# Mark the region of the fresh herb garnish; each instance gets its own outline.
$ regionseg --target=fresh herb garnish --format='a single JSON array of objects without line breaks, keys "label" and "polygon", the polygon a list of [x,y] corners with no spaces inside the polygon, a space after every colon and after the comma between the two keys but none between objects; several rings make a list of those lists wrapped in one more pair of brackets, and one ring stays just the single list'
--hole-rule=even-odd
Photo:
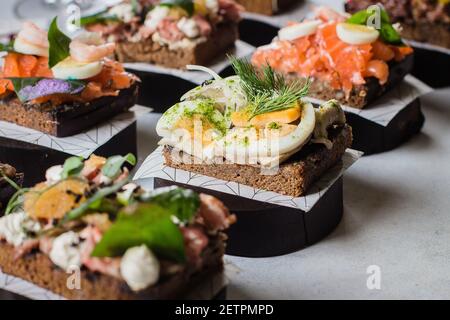
[{"label": "fresh herb garnish", "polygon": [[249,120],[258,115],[276,111],[280,111],[292,108],[294,104],[307,94],[310,85],[309,78],[303,86],[299,82],[295,82],[288,84],[284,76],[274,71],[271,66],[267,64],[260,72],[247,60],[230,57],[231,63],[235,73],[239,76],[242,81],[244,90],[250,103],[249,116]]},{"label": "fresh herb garnish", "polygon": [[80,18],[79,22],[80,26],[84,26],[97,23],[101,23],[114,22],[120,21],[120,20],[116,15],[112,15],[108,13],[108,10],[104,10],[102,11],[91,15],[85,16]]},{"label": "fresh herb garnish", "polygon": [[[377,30],[380,32],[380,36],[383,41],[390,44],[398,45],[402,45],[403,43],[400,35],[394,27],[392,26],[390,18],[388,14],[384,9],[380,7],[379,9],[380,19],[380,28]],[[347,21],[348,23],[362,25],[367,25],[370,18],[377,14],[377,11],[372,11],[367,9],[363,10],[357,12],[350,17]]]},{"label": "fresh herb garnish", "polygon": [[49,28],[48,32],[49,50],[49,67],[51,68],[66,58],[70,55],[70,51],[69,47],[71,39],[67,36],[58,28],[57,21],[57,16],[52,21]]},{"label": "fresh herb garnish", "polygon": [[30,78],[22,78],[10,77],[6,79],[10,79],[13,84],[15,93],[22,103],[41,97],[57,94],[71,94],[71,95],[80,93],[85,88],[85,84],[83,81],[75,80],[66,80],[60,79],[32,77]]},{"label": "fresh herb garnish", "polygon": [[128,207],[119,213],[117,219],[114,223],[103,236],[92,252],[92,256],[97,257],[113,257],[123,255],[128,248],[139,246],[145,244],[159,256],[179,262],[185,262],[184,242],[182,234],[178,226],[172,220],[172,214],[169,209],[163,207],[155,204],[140,204]]},{"label": "fresh herb garnish", "polygon": [[84,166],[83,158],[81,157],[71,157],[67,159],[66,159],[64,164],[63,166],[63,170],[61,174],[61,179],[65,179],[71,176],[78,175],[82,170]]},{"label": "fresh herb garnish", "polygon": [[161,188],[141,195],[140,200],[146,202],[156,204],[166,208],[182,222],[186,223],[192,220],[200,206],[200,199],[198,194],[191,190],[175,187],[177,188]]},{"label": "fresh herb garnish", "polygon": [[118,155],[108,158],[105,164],[102,169],[102,173],[107,177],[113,179],[117,178],[121,173],[122,171],[122,166],[126,163],[128,163],[132,165],[132,166],[136,165],[136,157],[132,154],[130,153],[125,156],[120,156]]},{"label": "fresh herb garnish", "polygon": [[194,2],[191,0],[162,0],[159,5],[164,6],[166,6],[170,8],[177,7],[179,7],[186,11],[186,13],[190,16],[192,16],[194,12]]},{"label": "fresh herb garnish", "polygon": [[9,43],[0,43],[0,52],[15,52],[14,47],[14,41],[10,41]]}]

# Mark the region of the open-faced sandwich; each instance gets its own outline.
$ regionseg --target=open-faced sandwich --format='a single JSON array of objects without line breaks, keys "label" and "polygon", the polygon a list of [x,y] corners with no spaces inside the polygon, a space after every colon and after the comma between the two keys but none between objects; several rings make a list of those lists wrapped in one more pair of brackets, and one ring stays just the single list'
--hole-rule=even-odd
[{"label": "open-faced sandwich", "polygon": [[299,23],[293,23],[279,31],[279,35],[271,44],[258,48],[252,58],[252,63],[258,67],[262,67],[267,63],[275,69],[294,81],[310,79],[311,83],[309,96],[324,100],[335,99],[346,105],[358,108],[362,108],[397,84],[411,71],[413,63],[412,48],[404,44],[397,30],[393,27],[387,14],[383,11],[379,30],[368,26],[370,15],[365,12],[359,12],[349,17],[336,12],[326,7],[318,7],[316,11],[316,17]]},{"label": "open-faced sandwich", "polygon": [[70,299],[157,299],[180,298],[197,283],[222,270],[225,239],[223,232],[234,221],[234,217],[220,201],[213,197],[178,188],[167,188],[147,191],[129,181],[127,168],[123,168],[125,163],[135,164],[134,155],[114,156],[107,159],[93,155],[86,162],[76,157],[68,158],[64,165],[51,167],[46,173],[46,181],[28,189],[20,189],[10,201],[6,215],[0,219],[0,267],[4,273],[19,277]]},{"label": "open-faced sandwich", "polygon": [[387,0],[351,0],[346,2],[345,7],[347,12],[354,13],[367,8],[373,5],[382,4],[394,21],[401,24],[401,35],[407,39],[433,44],[443,47],[450,48],[450,0],[401,0],[397,1]]},{"label": "open-faced sandwich", "polygon": [[337,163],[352,142],[351,128],[346,124],[346,119],[338,101],[332,100],[316,108],[300,99],[307,93],[308,83],[304,86],[297,82],[288,84],[283,76],[276,73],[269,65],[259,72],[249,61],[232,58],[232,64],[237,75],[226,78],[221,78],[208,69],[214,79],[186,93],[178,103],[165,112],[157,125],[157,132],[162,138],[159,144],[164,146],[163,155],[168,166],[228,181],[233,181],[259,189],[277,192],[284,195],[297,196],[303,195],[311,184],[315,181],[328,169]]},{"label": "open-faced sandwich", "polygon": [[0,216],[3,214],[7,207],[9,200],[20,186],[22,182],[23,178],[23,174],[17,172],[15,168],[7,164],[0,163]]},{"label": "open-faced sandwich", "polygon": [[121,64],[106,58],[114,52],[115,44],[104,42],[99,34],[85,32],[72,39],[60,31],[55,17],[47,32],[30,22],[24,23],[23,28],[17,35],[13,43],[3,46],[2,51],[7,51],[0,74],[0,120],[11,122],[49,134],[60,137],[73,135],[122,112],[127,110],[136,103],[139,80],[133,75],[125,72]]},{"label": "open-faced sandwich", "polygon": [[81,24],[90,31],[97,31],[103,34],[104,38],[117,43],[115,52],[118,60],[122,62],[146,62],[168,67],[181,69],[190,64],[207,64],[233,46],[238,37],[238,23],[240,19],[241,7],[232,0],[143,0],[139,1],[124,1],[102,12],[81,19]]},{"label": "open-faced sandwich", "polygon": [[294,3],[304,1],[302,0],[235,0],[239,3],[243,5],[246,11],[251,12],[257,13],[270,16],[275,14],[284,10]]}]

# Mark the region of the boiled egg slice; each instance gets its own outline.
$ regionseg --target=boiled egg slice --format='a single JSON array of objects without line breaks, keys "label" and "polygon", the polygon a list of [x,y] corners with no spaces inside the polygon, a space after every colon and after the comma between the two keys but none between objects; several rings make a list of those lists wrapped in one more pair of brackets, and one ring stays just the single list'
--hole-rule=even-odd
[{"label": "boiled egg slice", "polygon": [[233,159],[244,156],[249,157],[270,157],[291,152],[300,148],[308,142],[314,131],[315,125],[315,114],[314,107],[309,103],[304,103],[301,107],[301,120],[294,130],[290,129],[288,134],[274,139],[273,135],[256,139],[251,139],[237,135],[231,136],[231,138],[235,138],[236,143],[229,143],[231,135],[236,134],[231,130],[224,138],[217,142],[215,153],[216,156],[223,156],[228,159]]},{"label": "boiled egg slice", "polygon": [[272,112],[258,115],[249,120],[249,116],[246,110],[237,111],[231,114],[231,120],[234,126],[239,127],[246,127],[250,125],[260,128],[265,127],[267,124],[275,122],[276,123],[288,124],[293,122],[297,120],[301,117],[301,110],[300,106],[297,102],[293,107],[285,110]]},{"label": "boiled egg slice", "polygon": [[336,31],[338,36],[340,40],[348,44],[354,45],[358,45],[369,44],[374,42],[379,38],[379,33],[376,29],[362,25],[353,24],[347,23],[339,23],[336,27]]},{"label": "boiled egg slice", "polygon": [[307,21],[300,23],[288,26],[281,29],[278,34],[279,39],[282,40],[292,41],[298,38],[310,35],[316,32],[317,28],[323,23],[319,20],[313,20],[311,21]]},{"label": "boiled egg slice", "polygon": [[81,80],[90,78],[97,75],[102,71],[103,65],[101,61],[92,62],[88,63],[76,61],[70,57],[60,62],[51,69],[55,78],[60,79]]}]

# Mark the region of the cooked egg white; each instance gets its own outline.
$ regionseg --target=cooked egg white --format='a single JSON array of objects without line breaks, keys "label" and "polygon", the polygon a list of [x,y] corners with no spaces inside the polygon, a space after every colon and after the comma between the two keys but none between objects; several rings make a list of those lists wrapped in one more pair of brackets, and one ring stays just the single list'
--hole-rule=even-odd
[{"label": "cooked egg white", "polygon": [[52,68],[53,76],[58,79],[62,79],[81,80],[90,78],[97,75],[102,71],[103,65],[101,61],[92,62],[88,63],[76,61],[69,57],[64,60],[60,62]]},{"label": "cooked egg white", "polygon": [[379,38],[379,33],[376,29],[362,25],[359,25],[347,23],[339,23],[336,27],[336,31],[339,39],[346,43],[353,45],[358,45],[369,44],[374,42]]},{"label": "cooked egg white", "polygon": [[317,29],[323,22],[320,20],[314,20],[310,21],[307,21],[300,23],[288,26],[283,28],[279,30],[278,36],[280,40],[284,40],[291,41],[301,37],[307,36],[315,33]]}]

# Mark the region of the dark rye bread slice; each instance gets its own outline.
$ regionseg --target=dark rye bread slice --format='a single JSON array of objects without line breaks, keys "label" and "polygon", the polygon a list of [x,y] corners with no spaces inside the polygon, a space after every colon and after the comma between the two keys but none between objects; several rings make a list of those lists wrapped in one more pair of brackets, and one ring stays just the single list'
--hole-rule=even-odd
[{"label": "dark rye bread slice", "polygon": [[116,43],[116,56],[118,61],[123,62],[139,62],[150,63],[170,68],[184,69],[188,64],[203,65],[207,65],[213,60],[226,52],[226,50],[233,46],[238,37],[238,27],[236,23],[225,23],[217,25],[217,27],[205,42],[199,43],[189,48],[182,48],[174,50],[170,50],[168,46],[154,42],[151,38],[147,40],[138,42],[121,41]]},{"label": "dark rye bread slice", "polygon": [[[12,186],[11,186],[9,182],[5,180],[2,174],[0,174],[0,217],[4,212],[6,207],[9,200],[13,195],[17,190]],[[23,174],[16,171],[16,169],[9,165],[0,163],[0,171],[18,185],[21,186],[23,181]]]},{"label": "dark rye bread slice", "polygon": [[[172,157],[172,148],[167,146],[163,149],[163,155],[167,166],[193,172],[227,181],[231,181],[250,186],[259,189],[276,192],[277,193],[297,197],[305,194],[309,186],[315,182],[324,172],[336,164],[341,158],[347,148],[351,146],[352,142],[352,131],[350,126],[346,125],[344,127],[336,128],[329,131],[329,138],[333,143],[333,148],[327,149],[323,144],[309,144],[280,165],[279,170],[275,175],[261,175],[261,168],[257,166],[233,164],[229,163],[217,164],[195,164],[194,160],[191,156],[184,154],[180,157]],[[188,156],[190,164],[176,160]]]},{"label": "dark rye bread slice", "polygon": [[86,103],[76,102],[66,103],[61,105],[55,106],[49,103],[37,104],[25,103],[21,103],[17,97],[12,94],[0,101],[0,120],[10,122],[48,134],[58,137],[65,137],[75,135],[123,112],[135,105],[138,95],[139,84],[136,80],[130,88],[124,89],[120,91],[118,96],[105,96]]},{"label": "dark rye bread slice", "polygon": [[244,6],[245,10],[249,12],[252,12],[270,16],[282,11],[288,8],[292,3],[303,1],[301,0],[237,0],[237,2]]},{"label": "dark rye bread slice", "polygon": [[[394,88],[402,81],[407,74],[412,71],[414,59],[413,55],[408,55],[405,59],[399,62],[389,63],[389,77],[387,83],[381,86],[377,78],[365,78],[366,82],[364,85],[358,85],[353,88],[348,99],[345,97],[345,93],[341,90],[332,88],[328,83],[312,78],[312,80],[308,94],[311,97],[327,101],[331,99],[336,99],[342,104],[361,109],[363,108],[385,93]],[[300,77],[296,74],[290,74],[285,75],[291,82],[295,81],[306,82],[306,79]]]},{"label": "dark rye bread slice", "polygon": [[208,246],[202,254],[202,265],[200,269],[188,267],[170,276],[165,276],[154,286],[138,292],[133,292],[124,281],[101,273],[81,269],[81,285],[79,290],[71,289],[67,286],[68,280],[71,275],[59,268],[45,255],[38,251],[34,251],[19,259],[15,259],[15,247],[0,241],[0,268],[3,273],[11,275],[33,283],[38,286],[71,300],[156,300],[181,299],[195,287],[223,269],[223,257],[225,249],[223,233],[217,236],[211,239]]}]

